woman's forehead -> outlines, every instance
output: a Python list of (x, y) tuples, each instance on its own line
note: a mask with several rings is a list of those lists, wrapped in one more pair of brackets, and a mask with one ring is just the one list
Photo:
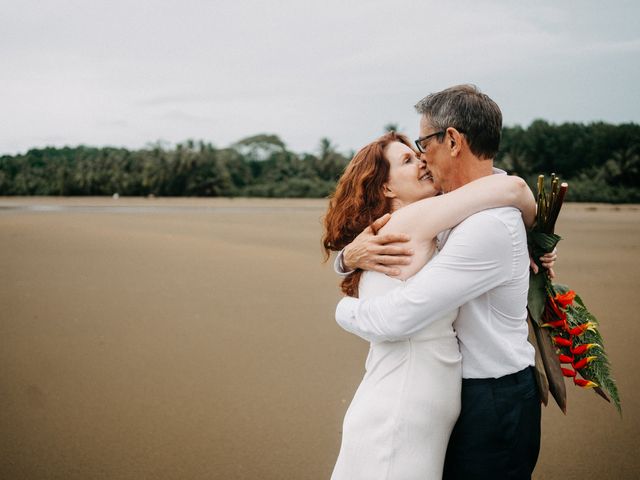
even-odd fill
[(402, 159), (408, 156), (414, 156), (415, 152), (411, 148), (404, 144), (398, 141), (394, 141), (387, 146), (385, 150), (385, 154), (391, 159)]

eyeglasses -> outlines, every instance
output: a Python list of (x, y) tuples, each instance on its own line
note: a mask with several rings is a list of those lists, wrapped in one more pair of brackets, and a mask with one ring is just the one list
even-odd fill
[[(430, 138), (436, 136), (442, 136), (446, 133), (446, 129), (442, 131), (439, 131), (419, 138), (415, 140), (415, 144), (417, 148), (420, 153), (426, 153), (426, 145), (424, 142)], [(463, 134), (467, 133), (464, 130), (458, 129), (456, 130), (460, 133)]]
[(440, 131), (421, 137), (414, 141), (417, 148), (420, 153), (425, 153), (426, 151), (426, 147), (427, 146), (422, 143), (431, 138), (431, 137), (444, 135), (447, 131)]

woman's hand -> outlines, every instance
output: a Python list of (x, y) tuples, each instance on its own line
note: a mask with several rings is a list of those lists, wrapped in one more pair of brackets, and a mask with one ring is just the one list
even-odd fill
[[(541, 262), (543, 267), (547, 269), (550, 278), (555, 278), (555, 273), (553, 267), (557, 259), (557, 248), (554, 248), (554, 250), (540, 257), (539, 259)], [(534, 274), (538, 273), (539, 269), (537, 265), (531, 257), (530, 262), (531, 268)]]

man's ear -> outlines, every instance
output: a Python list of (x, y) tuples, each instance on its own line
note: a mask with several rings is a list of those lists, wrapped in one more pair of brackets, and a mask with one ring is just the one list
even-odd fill
[(462, 143), (464, 140), (461, 133), (456, 129), (452, 127), (448, 127), (446, 131), (446, 143), (450, 150), (450, 153), (452, 157), (458, 156), (461, 151)]
[(385, 197), (393, 199), (394, 198), (396, 198), (396, 196), (394, 192), (390, 189), (387, 183), (386, 182), (383, 186), (383, 193)]

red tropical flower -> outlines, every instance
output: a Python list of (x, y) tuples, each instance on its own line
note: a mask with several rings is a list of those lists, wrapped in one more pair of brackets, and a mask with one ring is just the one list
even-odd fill
[(547, 322), (541, 325), (542, 327), (557, 328), (566, 328), (566, 315), (565, 318), (562, 318), (558, 320), (552, 321)]
[(567, 306), (572, 304), (574, 299), (576, 295), (575, 291), (571, 290), (569, 290), (569, 291), (563, 294), (558, 293), (555, 297), (554, 300), (561, 305), (562, 308), (566, 308)]
[(553, 342), (557, 345), (563, 347), (570, 347), (573, 345), (572, 344), (571, 340), (564, 338), (560, 336), (556, 336), (554, 337), (553, 338)]
[(594, 382), (587, 380), (576, 378), (574, 378), (574, 384), (581, 387), (586, 388), (590, 388), (599, 387), (597, 386), (599, 385)]
[(570, 349), (572, 354), (575, 355), (580, 355), (595, 347), (599, 347), (599, 345), (595, 343), (591, 343), (587, 344), (582, 344)]
[(559, 354), (559, 359), (561, 363), (567, 364), (571, 364), (574, 362), (574, 358), (575, 357), (562, 354)]
[(577, 336), (581, 335), (587, 330), (589, 330), (594, 331), (596, 327), (594, 323), (590, 322), (586, 322), (573, 328), (568, 330), (568, 333), (573, 336)]
[(579, 370), (583, 368), (594, 360), (598, 358), (597, 356), (589, 356), (575, 362), (571, 364), (575, 370)]
[(552, 297), (548, 297), (548, 304), (551, 308), (552, 315), (550, 316), (557, 318), (557, 319), (566, 320), (566, 313), (560, 308)]

